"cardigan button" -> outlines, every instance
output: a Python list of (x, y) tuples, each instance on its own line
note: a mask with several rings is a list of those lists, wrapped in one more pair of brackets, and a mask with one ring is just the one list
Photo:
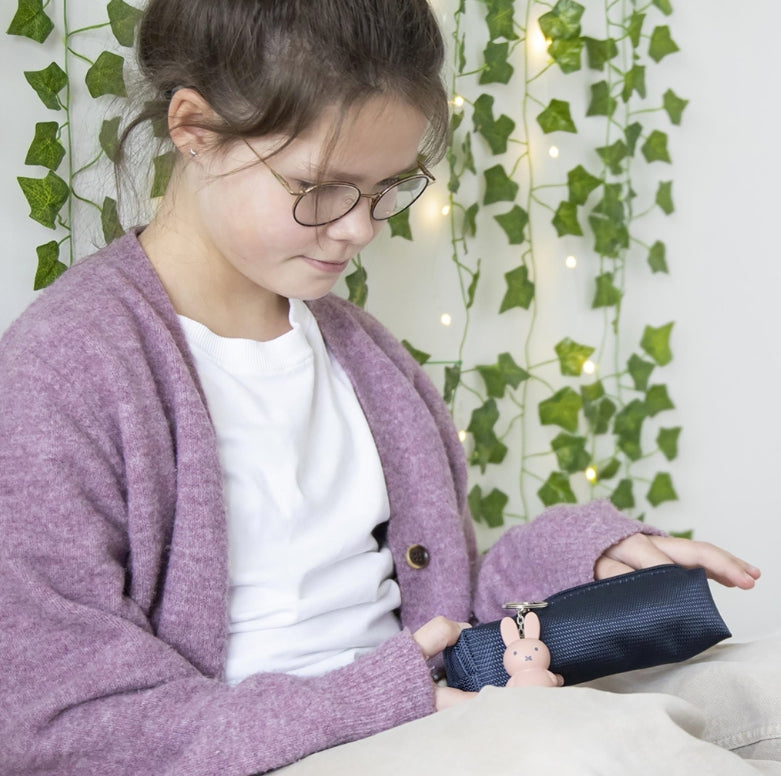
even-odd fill
[(406, 561), (409, 566), (414, 569), (422, 569), (428, 566), (430, 561), (430, 556), (429, 552), (423, 545), (416, 544), (409, 547), (406, 553)]

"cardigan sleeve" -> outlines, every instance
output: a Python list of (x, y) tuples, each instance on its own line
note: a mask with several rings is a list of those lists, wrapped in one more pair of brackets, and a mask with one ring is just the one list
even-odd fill
[[(433, 712), (434, 689), (424, 657), (406, 629), (355, 663), (315, 679), (279, 674), (256, 674), (233, 688), (193, 662), (158, 633), (158, 624), (130, 592), (138, 582), (129, 573), (135, 549), (127, 524), (128, 503), (141, 492), (128, 490), (122, 464), (141, 452), (122, 448), (112, 433), (78, 361), (66, 375), (67, 360), (61, 359), (56, 370), (19, 345), (0, 349), (0, 705), (0, 758), (4, 772), (25, 776), (44, 772), (53, 776), (82, 776), (109, 771), (117, 776), (162, 773), (196, 776), (246, 776), (282, 766), (320, 749), (357, 739)], [(151, 600), (164, 600), (169, 583), (163, 562), (150, 594)], [(186, 627), (197, 629), (201, 613), (194, 611)]]
[(609, 501), (595, 501), (581, 505), (558, 505), (550, 508), (529, 523), (511, 528), (489, 550), (480, 568), (474, 602), (475, 615), (479, 622), (487, 622), (508, 615), (502, 604), (510, 601), (539, 601), (558, 591), (594, 580), (594, 565), (606, 549), (625, 538), (639, 532), (659, 535), (663, 532), (622, 515)]

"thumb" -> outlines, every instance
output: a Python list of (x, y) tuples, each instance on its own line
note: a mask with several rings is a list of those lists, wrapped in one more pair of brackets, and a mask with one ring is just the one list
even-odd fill
[(438, 616), (426, 623), (413, 634), (414, 639), (427, 659), (439, 653), (447, 647), (455, 644), (462, 630), (471, 627), (468, 623), (462, 623), (451, 620), (443, 616)]

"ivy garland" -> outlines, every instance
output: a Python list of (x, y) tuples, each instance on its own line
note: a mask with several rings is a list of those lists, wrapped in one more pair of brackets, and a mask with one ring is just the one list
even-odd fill
[[(599, 38), (582, 33), (586, 8), (573, 0), (558, 0), (555, 5), (535, 0), (469, 0), (453, 0), (452, 117), (448, 169), (450, 251), (461, 294), (464, 321), (458, 351), (444, 366), (443, 397), (467, 434), (469, 461), (474, 468), (469, 501), (474, 517), (489, 527), (501, 527), (508, 518), (527, 520), (537, 511), (535, 496), (543, 506), (579, 500), (575, 493), (587, 482), (587, 497), (606, 496), (621, 510), (636, 510), (642, 486), (644, 502), (654, 507), (677, 497), (670, 473), (660, 469), (647, 481), (636, 472), (640, 461), (676, 459), (681, 427), (659, 425), (656, 416), (674, 408), (666, 385), (651, 378), (671, 360), (672, 322), (645, 326), (639, 342), (629, 348), (621, 323), (630, 266), (643, 256), (651, 273), (668, 273), (665, 242), (643, 229), (643, 219), (651, 212), (673, 213), (672, 180), (659, 180), (644, 209), (638, 203), (660, 165), (671, 164), (667, 133), (647, 120), (663, 112), (672, 125), (679, 125), (687, 102), (669, 88), (659, 97), (648, 98), (647, 69), (679, 50), (665, 21), (673, 12), (669, 0), (605, 0), (601, 9), (590, 9), (587, 21), (606, 30)], [(91, 97), (126, 97), (123, 56), (104, 50), (93, 62), (75, 48), (79, 35), (108, 26), (121, 47), (131, 47), (140, 11), (122, 0), (109, 1), (106, 20), (81, 29), (69, 30), (67, 0), (62, 0), (64, 61), (24, 75), (47, 109), (64, 112), (64, 120), (38, 123), (25, 163), (47, 169), (45, 176), (18, 178), (34, 220), (65, 235), (39, 246), (35, 289), (48, 285), (73, 262), (73, 201), (87, 202), (99, 212), (106, 242), (122, 232), (115, 200), (107, 195), (99, 205), (78, 193), (79, 178), (103, 157), (115, 161), (121, 117), (105, 119), (96, 133), (101, 151), (81, 167), (74, 162), (71, 114), (73, 64), (87, 65), (84, 81)], [(596, 268), (591, 309), (603, 314), (603, 331), (598, 343), (582, 343), (570, 337), (546, 344), (538, 325), (539, 243), (552, 228), (560, 240), (581, 242), (580, 254)], [(516, 266), (504, 274), (504, 295), (494, 301), (502, 327), (518, 325), (524, 336), (516, 352), (500, 352), (492, 363), (466, 363), (474, 306), (487, 278), (485, 266), (469, 252), (482, 247), (476, 237), (499, 227)], [(581, 122), (601, 122), (601, 144), (579, 146), (580, 160), (558, 184), (538, 184), (534, 172), (544, 138), (578, 134)], [(43, 43), (55, 27), (47, 11), (51, 0), (20, 0), (8, 32)], [(511, 447), (519, 454), (519, 511), (509, 511), (511, 497), (498, 487), (489, 487), (492, 469), (505, 465)], [(346, 281), (350, 299), (363, 307), (368, 299), (368, 274), (360, 256)], [(171, 171), (171, 154), (156, 156), (151, 196), (162, 194)], [(556, 98), (540, 99), (546, 88), (559, 82), (559, 75), (584, 74)], [(413, 240), (408, 210), (390, 221), (392, 236)], [(548, 62), (535, 69), (532, 45), (538, 30), (546, 39)], [(567, 95), (587, 91), (585, 116), (579, 117)], [(478, 7), (485, 22), (484, 47), (473, 51), (482, 34), (469, 17)], [(589, 373), (593, 355), (600, 365), (612, 363), (611, 374)], [(404, 342), (421, 364), (433, 364), (428, 353)], [(503, 106), (517, 106), (517, 115), (497, 114), (495, 93)], [(478, 170), (476, 156), (496, 158)], [(533, 449), (542, 434), (546, 449)], [(542, 349), (549, 357), (533, 358)], [(57, 174), (65, 160), (64, 178)]]
[[(103, 50), (93, 61), (78, 49), (78, 42), (89, 32), (109, 27), (119, 47), (132, 47), (141, 11), (121, 0), (111, 0), (105, 8), (107, 15), (104, 20), (85, 27), (71, 29), (67, 0), (61, 0), (63, 57), (59, 63), (54, 61), (40, 71), (24, 71), (24, 76), (45, 107), (59, 113), (61, 119), (36, 123), (34, 134), (24, 164), (49, 170), (43, 177), (18, 177), (18, 182), (30, 208), (30, 218), (50, 229), (58, 231), (62, 236), (40, 245), (36, 249), (38, 260), (34, 283), (35, 290), (48, 286), (73, 263), (74, 206), (78, 202), (86, 203), (99, 216), (104, 240), (108, 242), (123, 233), (118, 214), (116, 199), (107, 196), (99, 203), (80, 193), (80, 180), (104, 158), (116, 161), (121, 116), (105, 119), (96, 131), (95, 154), (82, 165), (76, 161), (72, 112), (72, 92), (77, 86), (74, 73), (77, 65), (84, 69), (83, 82), (92, 98), (97, 99), (106, 96), (124, 99), (127, 95), (124, 78), (125, 58), (114, 51)], [(23, 36), (41, 44), (47, 40), (56, 25), (50, 15), (51, 0), (18, 0), (18, 7), (7, 31), (11, 35)], [(156, 159), (160, 174), (154, 185), (153, 196), (163, 190), (171, 167)]]

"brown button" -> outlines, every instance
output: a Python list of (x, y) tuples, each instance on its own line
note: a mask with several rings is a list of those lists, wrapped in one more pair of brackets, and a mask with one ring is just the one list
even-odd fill
[(422, 569), (428, 566), (430, 561), (430, 556), (428, 551), (423, 545), (416, 544), (409, 547), (406, 553), (406, 560), (409, 566), (414, 569)]

